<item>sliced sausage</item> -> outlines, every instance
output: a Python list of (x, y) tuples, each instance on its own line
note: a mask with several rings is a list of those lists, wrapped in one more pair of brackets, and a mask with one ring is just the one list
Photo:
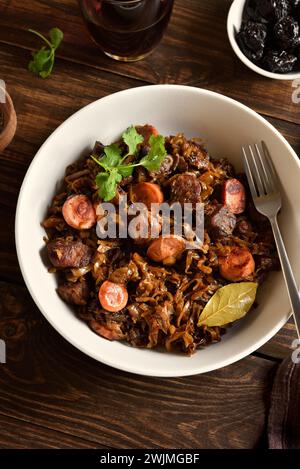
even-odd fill
[(235, 214), (240, 214), (245, 211), (246, 198), (245, 189), (242, 183), (237, 179), (233, 178), (224, 182), (222, 190), (222, 198), (223, 204), (227, 206), (230, 211)]
[(54, 267), (59, 268), (75, 268), (84, 267), (90, 263), (93, 253), (91, 248), (80, 241), (58, 240), (48, 242), (47, 247), (48, 256), (50, 260)]
[(212, 237), (216, 239), (225, 236), (230, 236), (232, 233), (236, 225), (236, 218), (234, 214), (225, 206), (220, 205), (216, 205), (210, 216), (208, 218), (208, 222), (209, 232), (212, 236)]
[(186, 203), (190, 203), (194, 204), (201, 201), (201, 184), (194, 174), (190, 173), (185, 173), (177, 176), (173, 179), (170, 187), (171, 193), (171, 202), (180, 202), (181, 204)]
[(136, 203), (137, 202), (143, 203), (149, 208), (151, 208), (151, 204), (156, 203), (161, 204), (164, 200), (164, 196), (161, 190), (159, 185), (153, 183), (147, 182), (141, 182), (131, 187), (130, 193), (131, 201)]
[(108, 311), (113, 312), (117, 312), (123, 309), (126, 305), (128, 301), (128, 294), (127, 290), (124, 285), (119, 284), (109, 281), (104, 281), (101, 286), (99, 290), (99, 300), (103, 308)]
[(68, 198), (65, 202), (62, 209), (62, 213), (65, 220), (68, 225), (75, 229), (81, 230), (82, 229), (90, 229), (96, 222), (96, 216), (94, 208), (92, 203), (89, 198), (85, 195), (73, 195)]
[(84, 279), (76, 282), (68, 282), (61, 285), (56, 289), (60, 297), (66, 302), (71, 304), (80, 305), (86, 305), (88, 301), (90, 292), (88, 282)]
[(169, 236), (162, 236), (154, 240), (150, 245), (147, 251), (147, 256), (152, 260), (156, 262), (162, 262), (167, 260), (174, 259), (178, 258), (183, 252), (185, 248), (185, 240), (178, 236), (171, 235)]
[(234, 246), (236, 247), (232, 247), (228, 254), (219, 258), (219, 270), (222, 277), (227, 280), (233, 282), (241, 281), (248, 277), (252, 275), (255, 269), (255, 262), (252, 255), (248, 249), (245, 247)]

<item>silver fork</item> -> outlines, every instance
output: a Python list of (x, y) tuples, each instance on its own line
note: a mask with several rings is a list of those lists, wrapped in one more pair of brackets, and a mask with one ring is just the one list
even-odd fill
[(271, 224), (283, 273), (287, 288), (297, 330), (298, 336), (300, 339), (300, 298), (298, 289), (277, 221), (277, 215), (282, 205), (281, 197), (279, 187), (279, 180), (274, 167), (267, 147), (265, 142), (261, 142), (261, 151), (258, 145), (250, 145), (246, 148), (242, 146), (242, 151), (245, 170), (254, 204), (257, 210), (268, 218)]

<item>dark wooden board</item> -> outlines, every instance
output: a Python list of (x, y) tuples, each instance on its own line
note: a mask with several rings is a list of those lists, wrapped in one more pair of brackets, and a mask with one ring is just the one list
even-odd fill
[(15, 0), (0, 5), (0, 42), (17, 45), (23, 49), (24, 61), (20, 64), (16, 60), (16, 67), (22, 64), (22, 71), (30, 57), (29, 51), (39, 46), (39, 42), (32, 34), (28, 33), (28, 27), (46, 33), (53, 26), (59, 26), (65, 33), (65, 38), (57, 56), (72, 62), (80, 62), (96, 69), (108, 71), (116, 75), (128, 76), (151, 83), (174, 83), (198, 86), (223, 93), (239, 100), (264, 114), (294, 122), (300, 123), (299, 105), (293, 104), (291, 97), (293, 89), (290, 82), (273, 81), (255, 74), (243, 65), (235, 56), (229, 44), (226, 29), (226, 19), (231, 0), (176, 0), (172, 18), (168, 31), (161, 44), (154, 53), (140, 63), (117, 63), (105, 57), (90, 38), (81, 17), (76, 0), (63, 0), (59, 2), (55, 0), (22, 2)]
[(49, 326), (32, 304), (27, 291), (23, 288), (2, 283), (0, 290), (0, 335), (7, 342), (7, 364), (1, 365), (0, 384), (0, 416), (4, 415), (90, 441), (99, 445), (110, 446), (113, 440), (115, 447), (131, 448), (135, 447), (220, 448), (244, 448), (259, 445), (264, 431), (268, 396), (276, 364), (259, 358), (249, 357), (238, 363), (212, 373), (192, 377), (173, 379), (162, 379), (138, 376), (117, 371), (88, 358), (65, 341)]
[(48, 428), (32, 424), (26, 421), (22, 421), (4, 415), (0, 415), (0, 426), (1, 430), (0, 439), (0, 449), (11, 449), (12, 447), (16, 449), (58, 449), (83, 449), (100, 448), (101, 446), (88, 441), (65, 434), (58, 431), (49, 430)]
[[(1, 171), (0, 176), (0, 279), (6, 280), (0, 284), (0, 338), (6, 339), (8, 363), (0, 366), (0, 427), (0, 448), (74, 447), (81, 448), (107, 447), (126, 448), (140, 447), (225, 448), (247, 448), (262, 447), (266, 444), (265, 429), (270, 391), (277, 362), (291, 353), (291, 344), (296, 335), (292, 320), (270, 341), (253, 355), (233, 365), (208, 374), (178, 379), (158, 379), (127, 374), (102, 365), (80, 353), (55, 332), (37, 309), (24, 286), (15, 251), (14, 236), (14, 216), (19, 190), (25, 173), (37, 150), (56, 127), (77, 110), (96, 99), (120, 90), (152, 83), (175, 83), (202, 87), (228, 95), (250, 106), (268, 118), (299, 153), (300, 143), (298, 105), (292, 103), (293, 83), (268, 80), (251, 72), (236, 59), (227, 40), (226, 17), (231, 0), (176, 0), (173, 16), (168, 31), (161, 44), (151, 56), (138, 63), (117, 63), (105, 57), (90, 39), (83, 23), (75, 0), (33, 0), (29, 1), (3, 0), (0, 4), (0, 79), (4, 79), (13, 98), (18, 116), (18, 129), (14, 141), (0, 156)], [(54, 72), (48, 80), (42, 80), (26, 71), (31, 51), (41, 45), (26, 29), (33, 28), (45, 33), (53, 26), (59, 26), (66, 35), (58, 52)]]

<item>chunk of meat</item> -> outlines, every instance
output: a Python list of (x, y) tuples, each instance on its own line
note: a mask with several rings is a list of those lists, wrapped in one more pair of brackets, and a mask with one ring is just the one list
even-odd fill
[(49, 259), (53, 266), (57, 268), (74, 268), (83, 267), (89, 264), (91, 260), (93, 253), (92, 249), (88, 246), (79, 241), (59, 240), (48, 242), (47, 246), (47, 250)]
[(236, 246), (231, 248), (228, 254), (219, 258), (219, 270), (222, 277), (227, 280), (233, 282), (241, 281), (249, 277), (254, 273), (255, 267), (255, 262), (252, 255), (248, 249), (245, 247)]
[(100, 323), (96, 320), (92, 320), (89, 324), (92, 330), (98, 334), (99, 335), (109, 340), (122, 340), (126, 337), (125, 336), (122, 331), (120, 324), (111, 321), (107, 324), (105, 325)]
[(190, 203), (195, 204), (201, 201), (201, 184), (194, 174), (190, 173), (183, 173), (185, 174), (180, 174), (173, 179), (171, 185), (171, 202)]
[(62, 213), (65, 220), (68, 225), (75, 229), (81, 230), (82, 229), (90, 229), (96, 222), (96, 216), (94, 208), (92, 203), (89, 198), (85, 195), (74, 195), (69, 197), (65, 202), (62, 209)]
[(159, 185), (153, 183), (147, 182), (141, 182), (131, 187), (130, 194), (131, 201), (136, 203), (137, 202), (143, 203), (149, 208), (151, 208), (151, 204), (157, 203), (159, 204), (164, 201), (164, 196)]
[(202, 145), (198, 142), (193, 141), (189, 141), (189, 148), (185, 156), (186, 161), (191, 168), (194, 169), (202, 169), (202, 170), (207, 168), (209, 164), (209, 157), (208, 153)]
[(224, 236), (230, 236), (233, 232), (236, 225), (236, 218), (234, 214), (225, 206), (220, 205), (216, 205), (210, 216), (208, 218), (208, 223), (209, 231), (213, 238), (217, 239)]
[(238, 179), (232, 178), (225, 181), (223, 185), (222, 198), (223, 204), (226, 205), (229, 210), (234, 214), (239, 214), (243, 213), (245, 209), (246, 199), (245, 189), (242, 183)]
[(154, 240), (150, 245), (147, 251), (147, 256), (152, 260), (156, 262), (171, 261), (167, 263), (172, 263), (171, 260), (172, 259), (176, 260), (183, 252), (185, 248), (185, 240), (178, 236), (171, 235), (169, 236), (162, 236)]
[(126, 305), (128, 301), (128, 294), (127, 289), (123, 285), (112, 282), (107, 280), (103, 282), (99, 290), (99, 300), (103, 308), (108, 311), (113, 312), (117, 312), (123, 309)]
[(88, 301), (90, 292), (89, 288), (88, 283), (85, 279), (83, 279), (76, 282), (68, 282), (61, 285), (56, 289), (60, 297), (66, 302), (71, 304), (80, 305), (86, 305)]

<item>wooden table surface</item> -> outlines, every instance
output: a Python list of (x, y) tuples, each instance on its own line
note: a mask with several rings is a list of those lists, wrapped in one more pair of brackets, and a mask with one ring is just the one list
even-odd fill
[[(279, 362), (291, 353), (291, 344), (296, 335), (291, 321), (268, 343), (254, 354), (228, 367), (203, 375), (177, 379), (160, 379), (136, 376), (107, 367), (87, 357), (64, 340), (45, 320), (34, 304), (24, 284), (17, 260), (14, 239), (14, 218), (19, 189), (28, 167), (39, 147), (57, 126), (78, 109), (97, 99), (117, 91), (148, 84), (173, 83), (197, 86), (223, 93), (248, 105), (263, 115), (283, 134), (296, 150), (300, 151), (300, 107), (292, 103), (292, 83), (265, 79), (245, 68), (234, 55), (227, 40), (225, 21), (231, 0), (176, 0), (174, 11), (168, 30), (160, 46), (144, 61), (130, 64), (117, 63), (103, 56), (90, 39), (79, 14), (76, 0), (0, 0), (0, 79), (4, 80), (13, 99), (18, 116), (18, 129), (13, 143), (1, 154), (0, 189), (1, 242), (0, 255), (0, 337), (7, 343), (7, 364), (0, 364), (0, 448), (173, 448), (253, 448), (266, 446), (266, 423), (272, 379)], [(36, 38), (26, 31), (30, 27), (45, 33), (55, 25), (65, 32), (65, 38), (58, 52), (54, 73), (46, 81), (29, 73), (26, 69), (31, 50), (37, 46)]]

